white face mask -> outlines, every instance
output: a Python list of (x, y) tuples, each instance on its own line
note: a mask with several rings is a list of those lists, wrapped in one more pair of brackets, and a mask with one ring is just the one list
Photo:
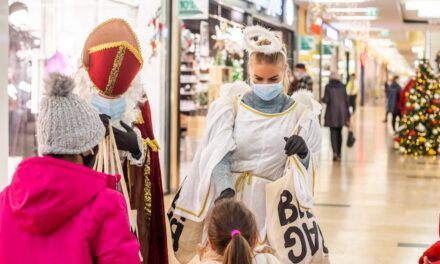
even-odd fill
[(301, 79), (302, 78), (302, 74), (299, 72), (294, 72), (294, 74), (297, 79)]

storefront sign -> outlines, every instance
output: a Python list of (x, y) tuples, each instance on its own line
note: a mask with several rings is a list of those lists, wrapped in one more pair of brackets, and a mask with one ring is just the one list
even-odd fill
[(247, 2), (253, 3), (258, 11), (266, 10), (264, 12), (268, 15), (276, 17), (279, 17), (283, 15), (283, 0), (247, 0)]
[(327, 37), (335, 41), (338, 41), (339, 37), (339, 32), (337, 30), (326, 24), (324, 24), (323, 27), (325, 29), (325, 33), (326, 37)]
[(315, 48), (315, 37), (313, 36), (301, 36), (300, 39), (300, 50), (304, 51), (308, 51), (316, 49)]
[(178, 17), (181, 19), (208, 19), (209, 11), (209, 1), (207, 0), (178, 0)]

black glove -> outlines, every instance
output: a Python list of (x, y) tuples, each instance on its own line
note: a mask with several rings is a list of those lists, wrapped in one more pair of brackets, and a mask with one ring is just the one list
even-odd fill
[(286, 141), (285, 150), (286, 155), (291, 156), (297, 154), (302, 159), (306, 157), (309, 151), (306, 143), (303, 138), (297, 135), (294, 135), (289, 138), (285, 137), (284, 140)]
[(99, 116), (106, 130), (105, 136), (108, 136), (109, 134), (109, 130), (110, 116), (109, 116), (105, 114), (100, 114)]
[(215, 203), (216, 203), (224, 199), (233, 199), (235, 196), (235, 191), (233, 189), (229, 188), (224, 190), (223, 190), (220, 195), (215, 201)]
[(139, 148), (137, 135), (132, 128), (122, 121), (120, 121), (121, 126), (128, 132), (125, 132), (114, 127), (113, 128), (116, 144), (118, 148), (118, 150), (127, 151), (131, 153), (131, 154), (135, 156), (140, 154), (140, 150)]

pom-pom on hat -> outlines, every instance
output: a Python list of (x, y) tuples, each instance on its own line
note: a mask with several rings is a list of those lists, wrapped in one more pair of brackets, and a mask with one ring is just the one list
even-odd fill
[(39, 153), (43, 155), (50, 154), (61, 154), (68, 155), (84, 153), (98, 145), (105, 135), (105, 129), (96, 110), (77, 95), (72, 93), (75, 86), (74, 79), (58, 73), (51, 73), (45, 83), (45, 88), (40, 106), (40, 110), (37, 123), (37, 136)]
[(136, 35), (129, 24), (122, 19), (115, 18), (102, 23), (96, 27), (88, 37), (83, 47), (82, 62), (89, 75), (90, 79), (101, 95), (108, 98), (116, 98), (125, 93), (142, 67), (143, 63), (139, 41)]

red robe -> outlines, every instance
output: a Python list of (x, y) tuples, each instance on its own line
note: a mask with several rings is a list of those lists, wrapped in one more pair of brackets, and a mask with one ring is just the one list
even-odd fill
[(139, 120), (136, 125), (140, 130), (145, 143), (145, 149), (149, 151), (146, 157), (144, 167), (133, 167), (135, 175), (130, 176), (135, 181), (131, 185), (133, 189), (131, 197), (131, 201), (138, 212), (139, 239), (141, 244), (141, 252), (144, 259), (143, 263), (154, 264), (168, 264), (168, 258), (164, 205), (164, 198), (162, 185), (161, 172), (158, 149), (159, 147), (154, 136), (150, 105), (147, 99), (144, 103), (140, 103), (139, 106), (142, 116)]

